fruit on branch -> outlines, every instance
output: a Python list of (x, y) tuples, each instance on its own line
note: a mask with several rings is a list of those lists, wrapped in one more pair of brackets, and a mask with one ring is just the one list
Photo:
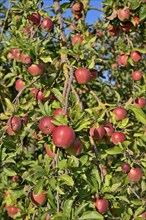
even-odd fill
[(8, 126), (7, 133), (12, 136), (16, 135), (16, 133), (20, 131), (22, 125), (21, 120), (19, 117), (15, 116), (14, 116), (8, 120), (7, 124)]
[(22, 116), (21, 120), (24, 125), (27, 125), (28, 121), (28, 117), (25, 115), (23, 116)]
[(129, 164), (127, 163), (123, 163), (122, 162), (121, 167), (123, 173), (128, 173), (129, 172), (131, 168)]
[(54, 25), (53, 21), (49, 18), (43, 18), (43, 20), (41, 22), (41, 28), (46, 31), (50, 31), (51, 33), (52, 29), (53, 31)]
[(75, 24), (71, 24), (69, 27), (71, 31), (75, 31), (76, 29), (76, 25)]
[(107, 211), (108, 207), (108, 200), (104, 198), (96, 198), (95, 203), (94, 201), (94, 205), (99, 213), (103, 214)]
[(131, 168), (130, 172), (128, 173), (128, 177), (130, 181), (135, 182), (140, 180), (142, 176), (143, 173), (141, 168), (137, 167), (135, 168)]
[(129, 21), (125, 21), (127, 22), (124, 22), (121, 28), (122, 28), (122, 30), (126, 32), (127, 31), (133, 30), (134, 32), (135, 28), (134, 25)]
[(50, 121), (54, 120), (54, 118), (50, 116), (45, 116), (39, 121), (39, 125), (38, 125), (40, 130), (45, 134), (48, 134), (49, 135), (53, 133), (53, 131), (55, 128), (56, 126)]
[(84, 8), (84, 6), (82, 2), (77, 2), (73, 4), (72, 7), (72, 13), (75, 14), (80, 14), (81, 12)]
[(44, 69), (43, 65), (40, 63), (38, 64), (33, 64), (29, 66), (28, 66), (27, 70), (28, 68), (29, 73), (33, 76), (37, 76), (42, 74)]
[(89, 70), (85, 68), (78, 68), (75, 72), (74, 74), (77, 82), (80, 84), (87, 84), (90, 80), (90, 76), (91, 74)]
[(53, 132), (52, 137), (53, 142), (56, 146), (65, 148), (65, 149), (69, 147), (74, 143), (75, 139), (75, 134), (74, 130), (70, 127), (65, 125), (61, 125), (61, 126), (56, 127)]
[(140, 53), (137, 51), (131, 51), (130, 56), (134, 62), (136, 62), (140, 61), (142, 57)]
[(36, 99), (37, 100), (46, 101), (47, 99), (44, 95), (43, 90), (40, 90), (36, 88), (33, 88), (30, 92), (32, 95), (33, 93)]
[(24, 52), (22, 52), (20, 56), (21, 62), (24, 64), (31, 65), (32, 64), (32, 60), (30, 56), (24, 54)]
[(113, 63), (112, 65), (112, 69), (116, 69), (115, 70), (118, 68), (118, 64), (117, 63)]
[(105, 134), (105, 135), (110, 136), (114, 133), (114, 128), (113, 127), (110, 123), (105, 125), (104, 124)]
[(82, 141), (78, 139), (76, 139), (73, 144), (74, 145), (72, 145), (68, 148), (66, 150), (67, 152), (75, 156), (79, 156), (77, 155), (81, 154), (82, 150), (83, 150)]
[(94, 125), (95, 126), (91, 127), (89, 132), (91, 137), (93, 137), (94, 140), (102, 139), (106, 133), (106, 131), (103, 125), (99, 125), (99, 127), (97, 127)]
[(12, 60), (14, 57), (12, 53), (13, 52), (8, 52), (6, 56), (8, 60)]
[(126, 118), (127, 115), (127, 111), (122, 107), (118, 107), (113, 110), (113, 114), (114, 114), (117, 121), (124, 120), (122, 119)]
[(97, 70), (93, 69), (94, 70), (90, 70), (90, 81), (94, 81), (98, 76), (98, 74)]
[(132, 79), (135, 81), (137, 81), (141, 79), (143, 75), (142, 74), (138, 69), (137, 71), (133, 71), (132, 74)]
[(48, 213), (45, 219), (46, 220), (51, 220), (51, 217)]
[(75, 20), (79, 20), (82, 16), (82, 14), (76, 14), (75, 16)]
[(111, 25), (108, 29), (108, 31), (111, 36), (115, 36), (118, 35), (119, 31), (119, 28), (114, 27), (116, 26)]
[(12, 54), (14, 59), (17, 60), (19, 60), (20, 56), (20, 50), (17, 48), (12, 48), (11, 51)]
[(83, 37), (81, 35), (77, 34), (78, 35), (73, 36), (72, 40), (72, 44), (73, 46), (77, 43), (78, 45), (82, 45), (81, 44), (83, 40)]
[(118, 56), (118, 61), (117, 59), (118, 64), (122, 66), (126, 66), (127, 64), (128, 56), (126, 54), (122, 54)]
[(21, 91), (24, 87), (25, 86), (25, 82), (23, 80), (19, 79), (18, 78), (15, 82), (15, 88), (17, 91)]
[(134, 105), (139, 108), (143, 108), (146, 104), (146, 99), (139, 97), (138, 96), (135, 100)]
[(5, 207), (7, 211), (9, 216), (12, 218), (19, 212), (21, 211), (18, 207), (14, 206), (9, 206), (5, 205), (7, 206)]
[(139, 18), (140, 17), (135, 16), (133, 19), (136, 23), (138, 26), (141, 22)]
[(23, 32), (25, 35), (29, 35), (30, 33), (30, 29), (27, 25), (25, 28), (24, 26)]
[(46, 145), (45, 150), (46, 148), (46, 154), (50, 157), (54, 157), (55, 155), (55, 153), (51, 150), (50, 149), (47, 144)]
[(139, 217), (142, 217), (140, 218), (146, 219), (146, 212), (142, 213)]
[(104, 34), (102, 30), (96, 30), (96, 36), (100, 37), (100, 38), (104, 37)]
[(40, 193), (36, 194), (35, 195), (34, 191), (32, 191), (30, 196), (31, 202), (35, 205), (40, 205), (41, 206), (42, 204), (43, 206), (47, 199), (47, 196), (44, 190), (43, 189)]
[(11, 180), (14, 182), (18, 182), (19, 176), (17, 175), (13, 176), (12, 176)]
[[(54, 116), (59, 115), (63, 115), (63, 108), (59, 108), (54, 111)], [(69, 116), (69, 112), (67, 111), (65, 115), (68, 116)]]
[(130, 10), (127, 8), (120, 8), (118, 11), (118, 17), (120, 21), (122, 21), (129, 20), (130, 16)]
[(124, 142), (126, 138), (124, 133), (122, 132), (114, 132), (112, 135), (111, 139), (114, 144), (116, 144)]
[(41, 18), (41, 17), (39, 13), (40, 12), (36, 12), (34, 13), (33, 13), (29, 16), (28, 17), (29, 22), (33, 25), (39, 25)]

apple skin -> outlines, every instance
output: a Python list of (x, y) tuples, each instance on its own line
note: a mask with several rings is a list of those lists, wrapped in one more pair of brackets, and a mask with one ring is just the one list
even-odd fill
[(56, 146), (61, 147), (63, 147), (65, 149), (69, 147), (74, 143), (75, 139), (75, 134), (74, 130), (70, 127), (68, 126), (63, 125), (56, 127), (53, 132), (52, 137), (53, 142)]
[(50, 122), (55, 119), (51, 116), (45, 116), (39, 121), (39, 125), (38, 125), (40, 130), (45, 134), (49, 134), (48, 135), (52, 134), (54, 129), (55, 129), (56, 126), (52, 123)]
[(12, 60), (14, 57), (12, 53), (10, 52), (8, 52), (6, 56), (8, 60)]
[(45, 219), (46, 220), (51, 220), (51, 217), (48, 213)]
[(22, 52), (20, 56), (21, 62), (24, 64), (31, 65), (32, 64), (32, 60), (30, 56), (24, 54), (24, 52)]
[(76, 14), (81, 13), (81, 12), (84, 8), (84, 6), (82, 2), (77, 2), (73, 4), (72, 7), (72, 13)]
[(114, 114), (117, 121), (124, 120), (122, 119), (126, 118), (127, 114), (126, 110), (122, 107), (118, 107), (113, 110), (113, 114)]
[(102, 139), (106, 133), (104, 126), (100, 125), (99, 126), (99, 127), (94, 126), (90, 128), (90, 131), (89, 131), (91, 138), (92, 136), (94, 140)]
[(139, 18), (140, 17), (135, 16), (133, 19), (136, 23), (138, 26), (141, 22)]
[(19, 178), (19, 176), (17, 175), (14, 176), (10, 179), (14, 182), (18, 182)]
[(122, 162), (121, 167), (123, 173), (128, 173), (129, 172), (131, 168), (129, 164), (127, 163), (123, 163)]
[(96, 207), (98, 212), (102, 214), (103, 214), (107, 211), (108, 207), (108, 201), (104, 198), (96, 198), (95, 202), (94, 203), (95, 208)]
[(47, 144), (46, 145), (45, 150), (46, 148), (46, 154), (50, 157), (54, 158), (56, 154), (51, 150), (49, 148)]
[(42, 74), (44, 69), (44, 68), (41, 63), (37, 64), (33, 64), (29, 66), (28, 65), (28, 70), (31, 75), (33, 76), (37, 76)]
[(46, 31), (52, 31), (54, 27), (54, 25), (53, 21), (49, 18), (43, 18), (42, 22), (41, 23), (41, 28)]
[(82, 141), (78, 139), (76, 139), (73, 144), (73, 145), (66, 149), (67, 152), (75, 156), (79, 156), (77, 155), (81, 154), (82, 150), (83, 150)]
[(118, 66), (118, 64), (117, 63), (113, 63), (112, 65), (112, 69), (113, 69), (117, 70)]
[(104, 126), (106, 136), (111, 136), (114, 132), (115, 131), (112, 125), (110, 123), (105, 125)]
[(94, 81), (98, 76), (98, 74), (97, 70), (93, 70), (95, 69), (91, 70), (90, 71), (90, 81)]
[(142, 217), (140, 218), (146, 219), (146, 212), (142, 213), (139, 217)]
[(134, 62), (137, 62), (141, 60), (141, 54), (137, 51), (132, 51), (130, 54), (130, 56)]
[(23, 115), (21, 119), (22, 123), (25, 125), (27, 125), (28, 121), (28, 119), (27, 115)]
[[(54, 116), (59, 115), (63, 115), (63, 108), (59, 108), (54, 111)], [(68, 117), (69, 116), (69, 112), (67, 111), (65, 115)]]
[(118, 56), (118, 61), (117, 59), (118, 64), (122, 66), (126, 66), (128, 64), (127, 59), (128, 61), (128, 56), (126, 54), (122, 54)]
[(139, 97), (137, 97), (134, 103), (135, 106), (139, 108), (143, 108), (146, 104), (146, 99)]
[(30, 29), (27, 25), (25, 28), (24, 26), (23, 32), (25, 35), (29, 35), (30, 33)]
[(32, 88), (30, 92), (32, 95), (33, 93), (36, 99), (37, 100), (46, 101), (47, 99), (44, 95), (42, 90), (36, 89), (38, 88), (33, 88), (33, 90)]
[(12, 136), (16, 135), (16, 134), (21, 128), (22, 122), (21, 124), (21, 119), (19, 117), (15, 116), (11, 118), (10, 118), (7, 123), (8, 125), (7, 133)]
[(141, 80), (141, 79), (143, 75), (140, 71), (136, 70), (138, 71), (133, 71), (132, 74), (132, 79), (135, 81)]
[(77, 34), (78, 35), (73, 36), (72, 40), (72, 44), (73, 46), (77, 43), (78, 45), (82, 45), (81, 44), (83, 40), (83, 37), (81, 35)]
[(37, 12), (33, 13), (28, 17), (29, 21), (32, 25), (39, 25), (41, 18), (40, 14), (38, 13), (40, 12)]
[(119, 28), (117, 28), (112, 25), (108, 28), (109, 35), (110, 34), (112, 36), (117, 36), (119, 32)]
[(12, 54), (14, 59), (17, 60), (19, 60), (20, 56), (20, 50), (17, 48), (12, 48), (11, 51)]
[(18, 207), (14, 206), (7, 206), (6, 204), (6, 209), (8, 213), (8, 214), (12, 219), (15, 215), (16, 214), (21, 211)]
[(129, 20), (130, 14), (130, 10), (128, 9), (120, 8), (118, 11), (118, 17), (120, 21), (122, 21)]
[(69, 27), (71, 31), (75, 31), (76, 29), (76, 25), (75, 24), (71, 24)]
[(126, 21), (121, 28), (122, 30), (122, 31), (126, 32), (127, 31), (134, 30), (132, 31), (136, 30), (134, 26), (130, 21)]
[(114, 144), (116, 144), (124, 142), (126, 138), (124, 133), (120, 132), (114, 132), (112, 135), (111, 139)]
[(87, 84), (90, 80), (90, 75), (91, 75), (89, 70), (85, 68), (80, 68), (76, 70), (74, 74), (77, 82), (80, 84)]
[(142, 176), (143, 173), (141, 168), (137, 167), (136, 168), (132, 168), (128, 174), (128, 177), (130, 181), (135, 182), (140, 180)]
[(34, 192), (33, 190), (30, 196), (31, 201), (33, 204), (38, 206), (38, 205), (42, 206), (40, 205), (44, 205), (45, 201), (46, 203), (47, 196), (44, 190), (43, 190), (38, 194), (34, 194)]
[(17, 91), (21, 91), (24, 87), (25, 86), (25, 82), (23, 80), (19, 79), (18, 78), (15, 82), (15, 88)]
[(96, 32), (96, 36), (100, 37), (100, 38), (104, 37), (104, 34), (102, 30), (97, 30)]

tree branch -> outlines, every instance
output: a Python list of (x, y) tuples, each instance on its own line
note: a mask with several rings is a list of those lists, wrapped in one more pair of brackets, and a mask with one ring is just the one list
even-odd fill
[(75, 89), (73, 85), (71, 83), (71, 88), (76, 98), (77, 102), (79, 102), (80, 103), (81, 111), (85, 110), (84, 109), (82, 102), (80, 99), (80, 98)]

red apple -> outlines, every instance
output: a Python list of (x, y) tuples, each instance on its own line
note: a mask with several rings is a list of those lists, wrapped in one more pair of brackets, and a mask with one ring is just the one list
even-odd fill
[(38, 13), (40, 12), (37, 12), (33, 13), (28, 17), (29, 21), (32, 25), (39, 25), (41, 18), (40, 14)]
[(91, 70), (90, 71), (90, 81), (94, 81), (98, 76), (98, 74), (97, 70), (93, 70), (95, 69)]
[(139, 18), (140, 17), (135, 16), (133, 19), (136, 23), (138, 26), (141, 22)]
[(130, 21), (126, 21), (121, 28), (122, 28), (122, 30), (126, 32), (126, 31), (133, 30), (134, 32), (135, 28), (134, 26)]
[(111, 25), (108, 29), (109, 34), (112, 36), (116, 36), (119, 32), (119, 28), (114, 27), (116, 26)]
[(46, 220), (51, 220), (51, 217), (48, 213), (45, 219)]
[(44, 190), (43, 190), (38, 194), (34, 194), (34, 192), (33, 190), (30, 196), (31, 202), (35, 205), (42, 205), (46, 202), (47, 196)]
[(104, 37), (104, 34), (102, 30), (97, 30), (96, 32), (96, 36), (101, 37), (101, 38)]
[(99, 125), (99, 127), (94, 126), (90, 128), (90, 132), (89, 132), (91, 137), (93, 137), (93, 139), (98, 140), (98, 139), (102, 139), (106, 133), (105, 128), (101, 125)]
[(25, 82), (23, 80), (19, 79), (18, 78), (15, 82), (15, 88), (17, 91), (21, 91), (24, 87), (25, 86)]
[(107, 136), (111, 136), (114, 132), (114, 129), (112, 125), (111, 124), (107, 124), (103, 126), (105, 127), (104, 128)]
[(117, 69), (118, 68), (118, 64), (117, 63), (113, 63), (112, 65), (112, 69)]
[(6, 210), (7, 210), (9, 216), (12, 218), (19, 212), (21, 211), (18, 207), (14, 206), (6, 206)]
[(28, 121), (28, 119), (27, 115), (23, 115), (25, 116), (22, 116), (21, 120), (24, 125), (27, 125)]
[(17, 48), (12, 48), (11, 50), (13, 57), (15, 60), (19, 60), (20, 56), (20, 50)]
[(146, 212), (145, 212), (141, 214), (140, 217), (144, 219), (146, 219)]
[(146, 104), (146, 99), (139, 97), (137, 97), (134, 103), (135, 106), (139, 108), (143, 108)]
[(81, 44), (83, 40), (83, 37), (80, 35), (79, 34), (75, 35), (72, 39), (72, 43), (73, 47), (77, 42), (78, 45), (82, 45)]
[(130, 181), (135, 182), (140, 180), (142, 176), (143, 173), (141, 168), (137, 167), (136, 168), (132, 168), (128, 174), (128, 177)]
[(33, 76), (37, 76), (42, 74), (44, 69), (41, 63), (37, 64), (33, 64), (29, 66), (28, 65), (28, 70), (31, 75)]
[[(59, 108), (54, 111), (54, 116), (59, 115), (63, 115), (63, 108)], [(66, 115), (67, 116), (69, 116), (69, 112), (67, 110)]]
[(9, 119), (7, 125), (8, 123), (8, 126), (7, 133), (12, 136), (15, 135), (16, 135), (16, 134), (21, 128), (22, 122), (21, 124), (21, 119), (19, 117), (15, 116), (13, 116), (13, 117)]
[(104, 198), (96, 198), (95, 202), (94, 203), (95, 208), (96, 207), (98, 212), (103, 214), (107, 211), (108, 207), (108, 201)]
[(13, 182), (17, 182), (19, 178), (19, 177), (20, 176), (16, 175), (11, 178), (11, 179)]
[(77, 2), (73, 4), (72, 9), (72, 13), (76, 14), (81, 13), (81, 12), (84, 8), (84, 6), (82, 2)]
[(54, 157), (56, 155), (53, 151), (49, 149), (48, 145), (46, 144), (45, 150), (46, 148), (46, 154), (50, 157)]
[(116, 144), (124, 142), (126, 138), (124, 133), (120, 132), (114, 132), (112, 135), (111, 139), (114, 144)]
[(56, 126), (50, 121), (54, 120), (54, 118), (50, 116), (45, 116), (39, 121), (39, 125), (38, 125), (41, 131), (45, 134), (49, 134), (49, 135), (53, 133), (53, 131), (55, 128)]
[(137, 51), (132, 51), (130, 54), (130, 56), (134, 62), (137, 62), (141, 60), (141, 54)]
[(41, 28), (46, 31), (52, 31), (54, 27), (54, 25), (53, 21), (49, 18), (43, 18), (42, 22), (41, 23)]
[(121, 166), (123, 174), (124, 173), (128, 173), (129, 172), (131, 168), (129, 164), (127, 163), (122, 163)]
[(71, 31), (75, 31), (76, 29), (76, 25), (75, 24), (71, 24), (69, 27)]
[(120, 8), (118, 11), (118, 17), (120, 21), (124, 21), (129, 19), (130, 15), (130, 10), (125, 8), (124, 10), (124, 8)]
[(48, 98), (44, 96), (44, 94), (43, 90), (38, 90), (36, 97), (37, 100), (46, 101), (47, 99)]
[(89, 70), (85, 68), (80, 68), (76, 70), (74, 74), (77, 82), (80, 84), (87, 84), (90, 80), (90, 75), (91, 75)]
[(25, 28), (24, 26), (23, 32), (26, 36), (27, 35), (30, 33), (30, 29), (27, 25)]
[(132, 74), (132, 79), (135, 81), (137, 81), (141, 79), (143, 75), (142, 74), (141, 72), (137, 70), (138, 71), (133, 71)]
[(126, 118), (127, 114), (126, 110), (122, 107), (118, 107), (114, 109), (113, 112), (117, 121), (124, 120), (122, 119)]
[(74, 143), (75, 139), (75, 134), (74, 130), (70, 127), (63, 125), (56, 127), (53, 132), (52, 138), (53, 142), (56, 146), (65, 148), (65, 149), (69, 147)]
[(32, 61), (31, 57), (28, 55), (24, 54), (24, 52), (22, 52), (20, 56), (21, 62), (28, 65), (31, 65)]
[(122, 54), (118, 56), (118, 61), (117, 59), (118, 64), (122, 66), (126, 66), (127, 64), (128, 56), (126, 54)]
[(81, 154), (83, 148), (82, 143), (80, 140), (76, 139), (73, 144), (74, 145), (72, 145), (68, 148), (66, 150), (67, 152), (75, 156), (79, 156), (77, 155)]
[(39, 90), (40, 89), (34, 88), (29, 91), (31, 92), (29, 93), (34, 94), (34, 95), (37, 100), (37, 94)]
[(75, 20), (79, 20), (82, 16), (82, 14), (76, 14), (75, 16)]

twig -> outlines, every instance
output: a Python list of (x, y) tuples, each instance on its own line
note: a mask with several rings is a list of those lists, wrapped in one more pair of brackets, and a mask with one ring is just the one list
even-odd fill
[(79, 96), (76, 91), (73, 85), (71, 83), (71, 88), (76, 98), (77, 102), (79, 102), (80, 103), (81, 111), (85, 110), (84, 109), (82, 101), (81, 101)]
[(68, 87), (66, 92), (65, 101), (65, 105), (63, 111), (64, 114), (66, 114), (68, 106), (68, 99), (71, 87), (71, 85), (73, 77), (73, 73), (71, 73), (70, 78), (68, 80)]
[(139, 199), (141, 199), (138, 195), (132, 188), (130, 185), (129, 187), (128, 187), (131, 192)]
[(93, 136), (89, 136), (90, 141), (92, 149), (94, 152), (96, 157), (98, 157), (98, 151), (96, 147), (95, 143), (92, 137)]
[(96, 94), (91, 88), (91, 87), (87, 85), (87, 87), (90, 92), (98, 102), (102, 102), (101, 101)]

